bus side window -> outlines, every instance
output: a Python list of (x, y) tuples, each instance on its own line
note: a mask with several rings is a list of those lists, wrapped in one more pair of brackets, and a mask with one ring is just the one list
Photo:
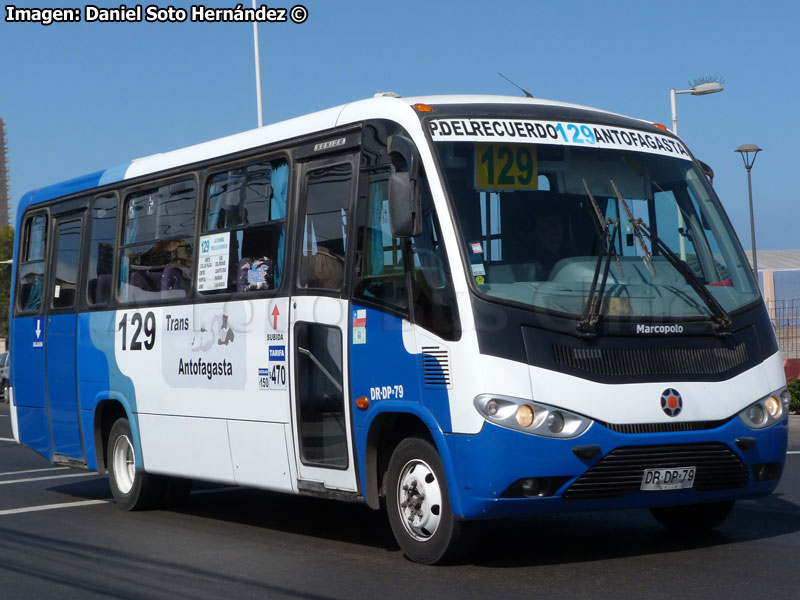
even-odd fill
[(411, 240), (412, 254), (410, 258), (412, 287), (411, 293), (414, 322), (446, 340), (460, 340), (461, 332), (456, 298), (447, 256), (442, 238), (438, 220), (426, 178), (421, 172), (420, 181), (420, 191), (422, 198), (423, 225), (422, 232)]
[(23, 244), (18, 272), (17, 307), (19, 313), (35, 313), (39, 311), (42, 304), (46, 251), (47, 227), (47, 215), (39, 213), (30, 217), (25, 221)]
[(109, 302), (112, 281), (117, 215), (117, 199), (115, 195), (98, 197), (94, 202), (91, 214), (91, 231), (87, 283), (87, 300), (90, 306), (106, 306)]
[(298, 279), (298, 287), (330, 290), (341, 290), (344, 278), (344, 268), (346, 247), (347, 215), (349, 209), (352, 179), (352, 168), (350, 164), (340, 164), (313, 170), (308, 175), (307, 182), (305, 216)]
[(149, 301), (163, 298), (181, 299), (188, 295), (192, 278), (193, 242), (195, 216), (196, 184), (193, 178), (165, 184), (129, 195), (126, 201), (124, 236), (120, 262), (120, 301), (125, 302)]
[(392, 236), (388, 205), (388, 182), (389, 172), (370, 175), (362, 174), (362, 181), (369, 181), (359, 193), (358, 249), (357, 253), (355, 297), (366, 301), (393, 306), (404, 311), (408, 310), (408, 292), (406, 283), (403, 254), (404, 241)]
[(52, 290), (51, 307), (55, 309), (66, 309), (74, 307), (77, 287), (78, 274), (80, 266), (79, 262), (81, 239), (82, 219), (63, 220), (57, 218), (54, 222), (56, 235), (54, 239), (55, 249), (55, 258), (53, 267), (55, 270), (54, 285)]
[[(200, 267), (198, 271), (198, 289), (202, 294), (272, 290), (279, 288), (282, 281), (289, 174), (287, 160), (276, 160), (232, 168), (212, 175), (208, 181), (205, 226), (205, 233), (200, 239)], [(228, 280), (215, 280), (209, 277), (211, 270), (203, 267), (210, 260), (227, 260)], [(215, 255), (211, 243), (223, 248), (222, 255)]]

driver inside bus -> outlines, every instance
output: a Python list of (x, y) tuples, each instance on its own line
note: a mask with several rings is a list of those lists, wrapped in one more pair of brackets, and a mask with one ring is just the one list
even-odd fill
[(554, 207), (549, 207), (549, 209), (539, 213), (535, 219), (532, 231), (532, 240), (530, 246), (530, 256), (535, 268), (535, 274), (534, 279), (538, 281), (547, 281), (556, 263), (566, 256), (564, 215)]
[(574, 254), (570, 250), (567, 238), (567, 227), (564, 208), (555, 202), (520, 198), (521, 202), (504, 205), (504, 219), (510, 226), (504, 240), (503, 247), (504, 260), (510, 265), (516, 281), (547, 281), (557, 261)]

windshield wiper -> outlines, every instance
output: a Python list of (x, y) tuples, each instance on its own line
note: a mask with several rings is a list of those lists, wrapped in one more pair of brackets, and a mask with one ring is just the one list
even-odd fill
[[(642, 235), (642, 231), (640, 227), (644, 222), (640, 219), (635, 219), (627, 204), (618, 189), (613, 180), (610, 180), (610, 184), (618, 200), (619, 204), (623, 207), (635, 237), (637, 240), (643, 253), (643, 257), (652, 275), (655, 276), (656, 272), (652, 261), (651, 254), (647, 248)], [(652, 245), (653, 241), (652, 238), (649, 238)]]
[[(584, 178), (583, 183), (588, 198), (592, 206), (598, 233), (605, 243), (604, 253), (598, 255), (594, 273), (582, 319), (576, 326), (582, 337), (590, 337), (594, 335), (594, 329), (600, 317), (610, 266), (611, 256), (615, 257), (621, 274), (623, 273), (622, 264), (613, 242), (619, 227), (619, 219), (608, 219), (604, 217)], [(603, 274), (599, 289), (596, 285), (602, 269)], [(609, 228), (613, 225), (613, 230)]]
[(619, 202), (623, 206), (633, 231), (641, 246), (644, 253), (644, 258), (654, 276), (655, 271), (650, 254), (647, 250), (642, 237), (646, 236), (651, 243), (651, 247), (658, 248), (667, 261), (677, 270), (700, 297), (711, 311), (717, 333), (721, 333), (731, 325), (731, 319), (728, 314), (693, 271), (640, 219), (635, 219), (613, 180), (609, 181)]

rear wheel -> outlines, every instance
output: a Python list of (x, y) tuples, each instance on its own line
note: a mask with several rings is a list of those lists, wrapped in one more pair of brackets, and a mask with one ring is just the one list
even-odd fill
[(107, 455), (109, 481), (112, 493), (119, 507), (125, 510), (144, 510), (155, 508), (160, 501), (164, 492), (164, 483), (160, 478), (151, 476), (144, 472), (136, 469), (133, 440), (129, 423), (126, 418), (119, 418), (112, 427), (109, 435)]
[(685, 533), (694, 533), (706, 531), (717, 527), (727, 518), (734, 506), (734, 501), (723, 501), (711, 503), (668, 507), (651, 508), (650, 512), (661, 525), (670, 530)]
[(386, 503), (389, 519), (395, 538), (406, 556), (412, 561), (425, 564), (449, 562), (461, 556), (466, 547), (463, 525), (454, 518), (441, 459), (433, 446), (422, 438), (408, 438), (399, 444), (392, 455), (387, 472), (387, 494)]

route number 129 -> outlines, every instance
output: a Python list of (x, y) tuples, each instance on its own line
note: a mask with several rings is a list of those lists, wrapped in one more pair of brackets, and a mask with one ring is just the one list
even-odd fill
[(524, 144), (476, 144), (475, 166), (476, 170), (476, 185), (479, 190), (504, 190), (521, 189), (534, 190), (538, 189), (537, 159), (535, 146)]
[[(128, 313), (123, 314), (122, 318), (118, 324), (118, 329), (121, 333), (121, 348), (124, 352), (129, 349), (132, 351), (146, 350), (150, 350), (154, 347), (156, 336), (156, 321), (153, 311), (148, 311), (143, 317), (141, 313), (137, 312), (133, 313), (128, 322)], [(130, 341), (128, 336), (130, 333)]]

